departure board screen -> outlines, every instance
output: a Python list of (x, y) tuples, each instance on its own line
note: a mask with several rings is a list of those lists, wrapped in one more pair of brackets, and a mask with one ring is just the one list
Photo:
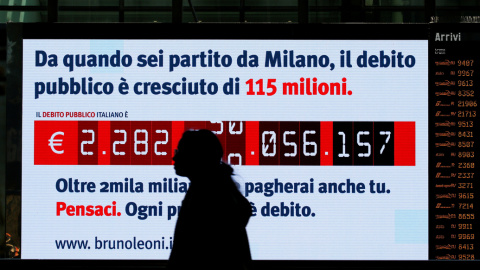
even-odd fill
[(432, 25), (430, 36), (430, 87), (429, 98), (430, 112), (429, 137), (431, 141), (429, 145), (430, 167), (429, 172), (430, 183), (429, 187), (430, 193), (430, 259), (442, 260), (478, 260), (478, 232), (475, 239), (475, 235), (479, 225), (478, 220), (477, 199), (479, 195), (476, 181), (479, 175), (475, 164), (478, 159), (478, 141), (478, 118), (477, 113), (478, 91), (478, 68), (480, 57), (478, 50), (480, 43), (480, 33), (475, 29), (475, 25)]
[[(188, 130), (208, 129), (216, 134), (224, 150), (222, 160), (234, 167), (234, 181), (253, 209), (247, 230), (253, 261), (397, 261), (476, 260), (476, 254), (476, 176), (475, 162), (477, 115), (476, 85), (480, 32), (469, 25), (340, 25), (248, 24), (216, 25), (124, 24), (12, 25), (9, 29), (22, 33), (14, 50), (21, 78), (16, 90), (9, 89), (11, 96), (18, 95), (22, 105), (11, 108), (18, 120), (14, 123), (21, 132), (21, 166), (9, 174), (22, 179), (21, 239), (22, 259), (82, 259), (167, 260), (175, 241), (173, 233), (183, 199), (190, 186), (189, 179), (175, 174), (173, 158), (182, 134)], [(204, 205), (205, 218), (222, 215), (217, 205)]]

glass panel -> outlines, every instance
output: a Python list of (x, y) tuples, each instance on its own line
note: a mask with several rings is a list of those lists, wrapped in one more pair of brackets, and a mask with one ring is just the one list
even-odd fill
[(0, 0), (0, 6), (46, 6), (48, 0)]
[(342, 1), (332, 0), (309, 0), (309, 23), (337, 23), (342, 21), (342, 18), (340, 8), (342, 4)]
[(167, 12), (125, 12), (124, 18), (125, 22), (159, 22), (170, 23), (172, 20), (172, 15), (171, 11)]
[(135, 7), (154, 6), (172, 6), (172, 0), (125, 0), (124, 5), (127, 7), (133, 6)]
[(340, 22), (341, 20), (341, 13), (338, 11), (323, 11), (325, 12), (319, 11), (321, 12), (309, 12), (309, 23), (331, 23)]
[(247, 22), (294, 22), (298, 21), (298, 13), (296, 12), (247, 12), (245, 16)]
[[(194, 7), (209, 6), (213, 7), (230, 6), (240, 6), (240, 0), (191, 0), (191, 2)], [(188, 0), (184, 0), (183, 3), (184, 6), (189, 6)], [(259, 2), (263, 2), (261, 1), (256, 1)]]
[(6, 41), (5, 28), (0, 28), (0, 33), (2, 41), (0, 45), (0, 89), (0, 130), (2, 131), (0, 134), (0, 234), (1, 232), (0, 239), (2, 247), (0, 247), (0, 251), (4, 251), (4, 253), (0, 254), (0, 260), (5, 257), (8, 249), (5, 252), (4, 249), (6, 240), (6, 227), (5, 212), (6, 192), (5, 188), (6, 160), (6, 98), (5, 94), (6, 84)]
[(0, 11), (0, 23), (13, 22), (45, 22), (46, 20), (46, 12), (32, 11)]
[[(5, 84), (5, 68), (6, 64), (3, 58), (0, 62), (0, 128), (3, 132), (0, 133), (0, 233), (3, 235), (0, 235), (0, 240), (3, 246), (0, 250), (4, 252), (3, 254), (0, 254), (0, 260), (6, 256), (7, 251), (4, 251), (5, 244), (6, 240), (5, 237), (5, 233), (9, 233), (6, 231), (5, 206), (6, 199), (5, 184), (5, 175), (6, 167), (5, 169), (6, 158), (5, 160), (6, 154), (6, 107)], [(6, 55), (5, 50), (2, 43), (2, 48), (1, 50), (4, 55)]]
[[(478, 0), (464, 0), (460, 1), (456, 0), (436, 0), (436, 6), (478, 6), (480, 5), (480, 1)], [(478, 16), (478, 13), (477, 14)]]
[(309, 0), (309, 5), (310, 7), (315, 6), (341, 6), (342, 2), (343, 1), (333, 0)]
[(424, 6), (425, 4), (425, 0), (365, 0), (365, 6)]
[(421, 23), (425, 21), (425, 16), (424, 12), (420, 11), (377, 11), (370, 17), (370, 21), (374, 22), (389, 23)]
[(298, 22), (298, 14), (297, 10), (298, 6), (298, 1), (294, 0), (267, 0), (263, 1), (249, 0), (245, 0), (245, 17), (247, 22)]
[(254, 0), (245, 0), (245, 5), (248, 6), (264, 6), (271, 7), (286, 6), (295, 7), (295, 9), (298, 5), (298, 1), (296, 0), (266, 0), (262, 1)]
[[(199, 21), (206, 22), (238, 22), (240, 14), (240, 0), (192, 0), (191, 2), (196, 12), (196, 15)], [(195, 20), (188, 1), (184, 0), (183, 3), (184, 7), (183, 14), (183, 22), (194, 22)]]
[(448, 21), (454, 22), (458, 22), (461, 18), (466, 16), (477, 17), (480, 15), (480, 11), (478, 10), (454, 10), (444, 9), (435, 10), (438, 17), (445, 22)]
[(98, 12), (78, 11), (59, 11), (58, 22), (119, 22), (119, 16), (118, 12)]
[[(268, 0), (264, 1), (252, 0), (245, 0), (245, 18), (247, 22), (280, 22), (297, 21), (297, 6), (298, 4), (296, 0)], [(192, 3), (199, 21), (206, 22), (238, 22), (240, 18), (240, 0), (194, 0)], [(183, 22), (193, 22), (194, 18), (190, 8), (188, 1), (183, 1), (184, 8), (183, 15)]]
[[(200, 11), (196, 10), (196, 15), (198, 20), (202, 22), (238, 22), (239, 20), (239, 16), (240, 16), (238, 11), (234, 12), (218, 12)], [(194, 22), (195, 20), (193, 15), (191, 11), (189, 10), (184, 10), (183, 15), (183, 22)]]
[(93, 6), (119, 6), (119, 0), (84, 0), (80, 1), (76, 0), (59, 0), (58, 2), (59, 6), (88, 6), (86, 7)]

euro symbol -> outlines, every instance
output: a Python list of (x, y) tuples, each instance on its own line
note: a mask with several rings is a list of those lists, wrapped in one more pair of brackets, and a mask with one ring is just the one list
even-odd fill
[(58, 131), (53, 134), (49, 140), (49, 144), (48, 144), (51, 148), (54, 153), (59, 154), (63, 154), (64, 152), (64, 150), (58, 151), (60, 150), (55, 149), (55, 146), (62, 146), (62, 139), (56, 139), (54, 138), (58, 135), (64, 135), (64, 133), (60, 131)]

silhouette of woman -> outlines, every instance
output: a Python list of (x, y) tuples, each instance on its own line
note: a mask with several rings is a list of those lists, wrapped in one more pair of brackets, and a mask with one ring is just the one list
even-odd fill
[(250, 269), (251, 257), (247, 234), (245, 228), (252, 213), (251, 206), (247, 199), (241, 194), (232, 178), (233, 170), (231, 166), (222, 162), (223, 150), (218, 138), (210, 130), (197, 130), (195, 131), (186, 131), (180, 140), (174, 158), (174, 168), (177, 175), (188, 177), (191, 183), (183, 201), (177, 220), (174, 236), (174, 242), (168, 264), (168, 269), (194, 269), (198, 268), (213, 269)]

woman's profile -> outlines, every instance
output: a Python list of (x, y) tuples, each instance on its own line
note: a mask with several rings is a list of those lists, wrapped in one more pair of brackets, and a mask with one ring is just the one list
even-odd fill
[(185, 132), (179, 142), (174, 158), (174, 168), (177, 175), (187, 177), (191, 183), (183, 201), (176, 224), (174, 236), (174, 242), (168, 264), (168, 269), (193, 269), (197, 268), (216, 269), (246, 269), (250, 268), (251, 257), (247, 234), (245, 228), (252, 213), (251, 206), (247, 199), (241, 194), (232, 178), (233, 170), (231, 166), (222, 162), (223, 150), (220, 142), (215, 134), (208, 130), (191, 130)]

